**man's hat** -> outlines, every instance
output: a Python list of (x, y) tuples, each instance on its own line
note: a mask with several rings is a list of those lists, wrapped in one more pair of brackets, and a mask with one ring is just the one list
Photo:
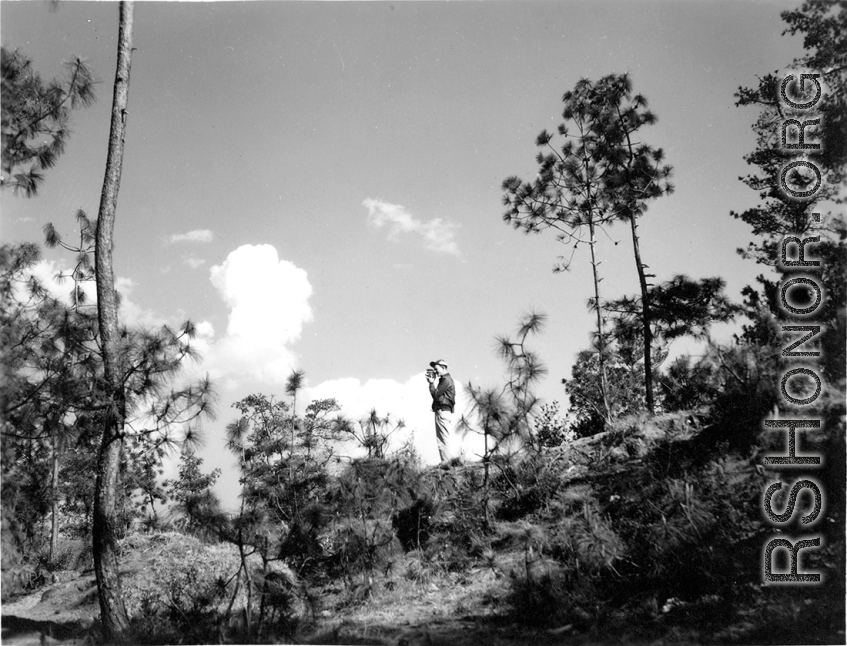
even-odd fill
[(436, 365), (440, 365), (444, 367), (447, 370), (448, 366), (446, 362), (442, 360), (437, 360), (429, 363), (430, 366), (434, 368)]

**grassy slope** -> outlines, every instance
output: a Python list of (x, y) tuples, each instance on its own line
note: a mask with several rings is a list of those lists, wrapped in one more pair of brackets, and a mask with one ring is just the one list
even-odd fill
[[(314, 604), (303, 609), (296, 631), (268, 632), (265, 641), (322, 644), (402, 644), (653, 643), (844, 643), (843, 525), (829, 520), (824, 547), (803, 562), (803, 569), (824, 571), (826, 583), (818, 586), (778, 587), (761, 585), (760, 561), (763, 545), (774, 533), (761, 516), (761, 494), (774, 475), (759, 470), (747, 454), (733, 452), (713, 429), (700, 429), (693, 419), (679, 416), (629, 423), (612, 432), (579, 441), (518, 466), (492, 467), (491, 524), (487, 529), (475, 522), (482, 516), (481, 465), (424, 473), (423, 487), (434, 502), (428, 544), (420, 550), (389, 549), (368, 568), (345, 579), (326, 580), (308, 589)], [(68, 573), (70, 578), (3, 607), (4, 644), (43, 628), (63, 640), (85, 632), (98, 612), (90, 573)], [(124, 544), (125, 586), (149, 587), (157, 556), (172, 552), (178, 538), (154, 540), (136, 538)]]

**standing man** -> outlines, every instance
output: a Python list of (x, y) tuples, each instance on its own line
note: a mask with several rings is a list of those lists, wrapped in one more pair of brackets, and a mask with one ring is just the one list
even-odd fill
[(449, 444), (451, 431), (453, 424), (453, 415), (455, 403), (455, 387), (453, 379), (449, 374), (447, 365), (442, 359), (429, 363), (435, 372), (427, 371), (427, 379), (429, 383), (429, 390), (433, 400), (432, 409), (434, 413), (435, 423), (436, 439), (441, 461), (441, 466), (447, 467), (451, 457)]

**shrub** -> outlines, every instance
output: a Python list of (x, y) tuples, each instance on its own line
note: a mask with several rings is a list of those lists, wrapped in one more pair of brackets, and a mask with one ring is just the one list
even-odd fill
[(409, 552), (405, 555), (403, 575), (406, 579), (416, 583), (421, 584), (429, 582), (432, 577), (432, 570), (426, 557), (421, 550), (414, 550)]
[(510, 582), (511, 588), (508, 600), (512, 608), (515, 618), (524, 624), (534, 626), (545, 626), (569, 621), (574, 603), (574, 590), (561, 569), (548, 568), (540, 574), (527, 573), (523, 575), (515, 572), (510, 573)]
[(555, 448), (572, 441), (577, 437), (575, 432), (570, 428), (567, 420), (559, 416), (559, 404), (556, 400), (549, 404), (542, 404), (540, 413), (534, 421), (535, 442), (539, 451)]
[[(241, 567), (241, 561), (236, 547), (225, 543), (210, 545), (190, 536), (174, 533), (144, 535), (131, 535), (121, 542), (122, 550), (152, 553), (148, 561), (122, 579), (124, 598), (129, 616), (140, 628), (139, 640), (153, 643), (178, 637), (181, 641), (206, 641), (227, 623), (231, 614), (243, 612), (247, 604), (247, 588), (237, 576)], [(287, 625), (295, 621), (306, 610), (299, 599), (296, 576), (279, 561), (269, 562), (265, 571), (258, 556), (254, 555), (247, 560), (252, 589), (253, 610), (264, 594), (266, 614)]]
[(471, 556), (478, 556), (481, 552), (480, 545), (484, 544), (491, 530), (487, 516), (488, 499), (479, 470), (468, 469), (453, 472), (435, 487), (432, 494), (434, 503), (430, 528), (430, 543), (426, 552), (431, 553), (438, 553), (429, 549), (434, 543), (451, 543), (451, 553), (453, 548), (464, 551)]
[(553, 556), (565, 565), (576, 576), (593, 576), (613, 566), (614, 562), (622, 558), (626, 552), (625, 544), (613, 529), (609, 520), (600, 514), (592, 503), (585, 501), (581, 514), (563, 518), (561, 522), (552, 528), (550, 539), (550, 549)]
[(398, 511), (392, 518), (392, 526), (405, 551), (409, 551), (425, 547), (430, 537), (430, 528), (434, 511), (434, 506), (431, 500), (427, 498), (421, 498), (416, 500), (409, 506)]
[(447, 572), (463, 572), (468, 570), (475, 560), (467, 547), (459, 543), (448, 533), (435, 533), (431, 539), (424, 553), (428, 560), (429, 567), (436, 571)]
[(2, 555), (2, 585), (0, 585), (0, 593), (2, 593), (2, 601), (6, 601), (11, 596), (25, 592), (30, 586), (36, 575), (36, 568), (25, 560), (23, 551), (11, 521), (7, 517), (6, 513), (2, 514), (2, 530), (0, 530), (0, 555)]
[(367, 520), (346, 519), (333, 527), (328, 540), (328, 550), (330, 554), (330, 572), (344, 575), (349, 579), (354, 575), (385, 567), (389, 564), (392, 554), (401, 548), (390, 524), (383, 520)]
[(58, 548), (50, 561), (49, 550), (43, 548), (41, 556), (45, 569), (51, 572), (62, 570), (72, 570), (93, 568), (93, 547), (90, 542), (79, 539), (60, 539)]
[(492, 483), (502, 501), (497, 509), (496, 514), (499, 519), (508, 521), (517, 520), (540, 509), (547, 507), (562, 487), (563, 470), (565, 466), (564, 462), (539, 453), (531, 453), (502, 467)]
[[(595, 580), (597, 571), (606, 567), (620, 548), (611, 531), (605, 527), (597, 531), (599, 525), (596, 515), (587, 518), (566, 518), (560, 525), (550, 529), (540, 526), (525, 524), (522, 533), (524, 545), (524, 567), (510, 572), (510, 593), (508, 600), (517, 621), (532, 625), (546, 625), (571, 622), (588, 616), (583, 606), (592, 608), (596, 602)], [(596, 539), (605, 545), (600, 551), (592, 550), (589, 532), (593, 528), (597, 532)], [(569, 534), (572, 530), (577, 536), (572, 540)]]
[[(184, 618), (217, 610), (225, 610), (227, 586), (241, 566), (235, 549), (225, 545), (205, 545), (195, 538), (175, 533), (152, 535), (149, 542), (150, 547), (159, 547), (159, 551), (146, 566), (131, 575), (123, 585), (126, 606), (129, 616)], [(138, 538), (135, 534), (135, 546), (138, 550)]]

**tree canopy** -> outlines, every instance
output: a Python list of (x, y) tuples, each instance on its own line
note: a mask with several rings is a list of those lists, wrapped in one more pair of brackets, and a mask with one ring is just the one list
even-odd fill
[(11, 51), (4, 47), (0, 50), (2, 74), (2, 172), (0, 187), (8, 187), (29, 197), (35, 196), (44, 180), (44, 170), (52, 168), (66, 148), (70, 133), (70, 118), (72, 110), (91, 105), (95, 100), (96, 79), (85, 62), (77, 57), (65, 62), (65, 77), (45, 82), (34, 68), (32, 61), (19, 50)]

